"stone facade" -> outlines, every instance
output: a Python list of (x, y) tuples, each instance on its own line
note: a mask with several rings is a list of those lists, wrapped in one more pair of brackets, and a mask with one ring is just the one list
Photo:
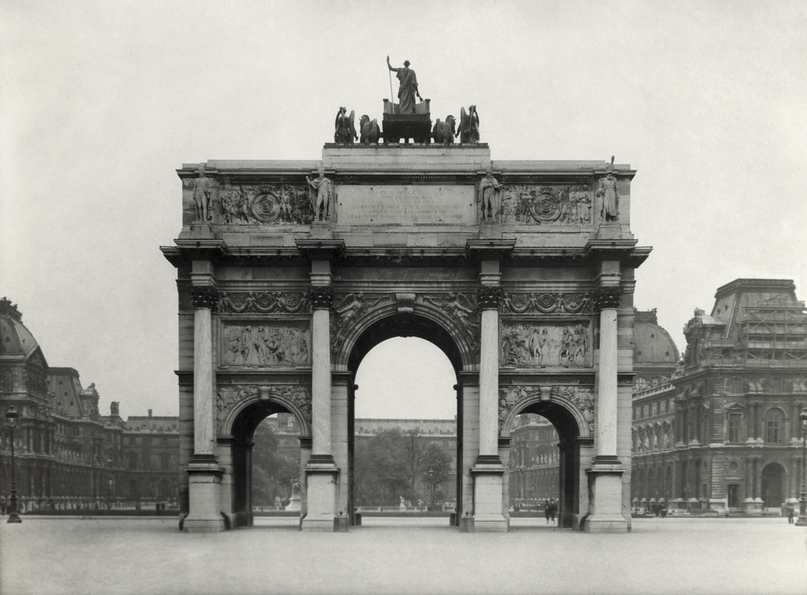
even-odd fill
[(687, 349), (677, 368), (657, 369), (658, 383), (640, 386), (634, 397), (633, 446), (634, 453), (633, 502), (639, 508), (660, 502), (674, 509), (730, 511), (758, 513), (767, 508), (778, 511), (782, 504), (796, 502), (801, 484), (801, 433), (798, 414), (807, 404), (807, 313), (803, 302), (796, 298), (794, 283), (790, 280), (738, 279), (718, 289), (711, 315), (699, 309), (685, 327)]
[[(124, 421), (119, 415), (119, 403), (113, 401), (109, 417), (100, 415), (98, 408), (99, 396), (94, 384), (83, 388), (77, 371), (71, 368), (49, 367), (40, 346), (22, 322), (22, 314), (4, 297), (0, 305), (0, 416), (13, 404), (19, 415), (14, 447), (21, 511), (153, 506), (157, 502), (177, 502), (179, 476), (178, 453), (178, 418), (167, 417), (130, 417)], [(7, 497), (11, 481), (11, 454), (10, 433), (4, 429), (0, 436), (0, 492)]]
[(531, 414), (525, 414), (518, 417), (512, 431), (509, 467), (509, 501), (511, 510), (517, 511), (541, 508), (548, 499), (559, 499), (560, 469), (560, 454), (557, 445), (560, 438), (551, 423), (539, 416)]
[(181, 487), (185, 531), (215, 531), (249, 521), (250, 434), (263, 417), (282, 410), (295, 416), (304, 434), (300, 456), (305, 472), (301, 525), (304, 530), (346, 530), (352, 517), (351, 456), (354, 438), (353, 399), (355, 373), (364, 355), (378, 343), (393, 336), (417, 336), (432, 341), (445, 352), (457, 372), (459, 520), (461, 530), (507, 530), (508, 447), (515, 417), (524, 411), (543, 415), (559, 429), (561, 449), (561, 524), (594, 531), (626, 531), (629, 525), (630, 415), (634, 270), (651, 251), (638, 246), (630, 231), (630, 166), (597, 162), (492, 161), (488, 147), (482, 143), (447, 147), (420, 145), (326, 145), (319, 161), (210, 161), (181, 167), (183, 227), (174, 245), (161, 248), (178, 273), (179, 339), (180, 459), (186, 474)]

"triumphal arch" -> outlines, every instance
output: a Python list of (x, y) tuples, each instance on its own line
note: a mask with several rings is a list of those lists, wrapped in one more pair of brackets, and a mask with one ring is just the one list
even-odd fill
[[(303, 430), (300, 445), (302, 470), (300, 520), (301, 530), (347, 531), (353, 522), (352, 482), (354, 377), (362, 359), (377, 343), (399, 335), (428, 339), (446, 353), (456, 372), (458, 435), (458, 499), (454, 524), (462, 531), (507, 531), (509, 524), (507, 482), (510, 430), (518, 413), (538, 413), (554, 423), (560, 437), (560, 525), (593, 532), (625, 532), (629, 525), (634, 270), (651, 250), (638, 246), (630, 231), (631, 167), (602, 161), (496, 161), (474, 131), (456, 144), (436, 133), (405, 143), (409, 123), (394, 103), (386, 103), (384, 127), (357, 144), (339, 129), (353, 126), (343, 108), (337, 117), (335, 143), (325, 145), (317, 161), (210, 161), (181, 167), (183, 228), (174, 245), (161, 248), (178, 272), (180, 429), (184, 531), (214, 531), (251, 524), (251, 435), (267, 415), (282, 411), (292, 413)], [(422, 119), (431, 126), (427, 100), (412, 119), (413, 131)]]

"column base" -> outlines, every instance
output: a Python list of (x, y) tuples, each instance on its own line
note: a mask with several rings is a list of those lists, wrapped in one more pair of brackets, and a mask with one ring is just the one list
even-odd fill
[(474, 499), (473, 532), (507, 532), (509, 527), (503, 509), (502, 493), (504, 469), (497, 455), (478, 457), (476, 466), (470, 470), (474, 480)]
[(610, 457), (596, 456), (592, 468), (588, 470), (590, 499), (590, 515), (585, 519), (584, 531), (590, 533), (625, 533), (629, 531), (629, 522), (622, 513), (622, 476), (624, 469), (616, 457)]
[(301, 531), (314, 532), (340, 532), (347, 531), (347, 516), (343, 515), (345, 522), (340, 524), (340, 518), (336, 510), (336, 491), (337, 479), (340, 469), (336, 467), (332, 455), (312, 455), (305, 469), (306, 478), (307, 512), (300, 525)]
[(213, 455), (194, 455), (189, 463), (187, 471), (189, 476), (189, 512), (182, 522), (182, 531), (190, 533), (200, 533), (219, 532), (225, 530), (226, 524), (221, 512), (220, 499), (220, 489), (223, 472)]

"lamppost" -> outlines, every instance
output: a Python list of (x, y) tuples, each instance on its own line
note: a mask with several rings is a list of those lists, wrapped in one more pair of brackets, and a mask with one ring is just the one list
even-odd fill
[(14, 407), (10, 405), (5, 415), (6, 424), (11, 430), (11, 468), (12, 473), (11, 480), (11, 491), (9, 501), (9, 517), (6, 523), (22, 523), (17, 511), (17, 500), (18, 502), (15, 479), (16, 475), (14, 452), (14, 429), (16, 428), (18, 415)]
[(802, 452), (802, 484), (799, 502), (800, 503), (799, 512), (799, 516), (795, 525), (802, 526), (807, 525), (807, 457), (804, 456), (807, 451), (807, 406), (801, 410), (800, 416), (802, 433), (802, 441), (803, 445)]

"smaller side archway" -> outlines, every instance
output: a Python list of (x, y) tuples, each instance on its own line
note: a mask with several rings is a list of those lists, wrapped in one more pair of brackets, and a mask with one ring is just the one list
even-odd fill
[(517, 415), (528, 413), (537, 414), (548, 420), (554, 426), (559, 438), (558, 446), (559, 452), (559, 503), (558, 526), (567, 528), (580, 529), (588, 512), (588, 485), (585, 469), (591, 462), (593, 455), (593, 439), (588, 421), (581, 409), (552, 389), (548, 388), (522, 400), (502, 417), (501, 433), (502, 437), (510, 437)]
[(778, 508), (784, 503), (786, 496), (786, 471), (783, 465), (777, 462), (770, 462), (762, 469), (761, 476), (761, 481), (762, 497), (765, 507), (770, 508)]

